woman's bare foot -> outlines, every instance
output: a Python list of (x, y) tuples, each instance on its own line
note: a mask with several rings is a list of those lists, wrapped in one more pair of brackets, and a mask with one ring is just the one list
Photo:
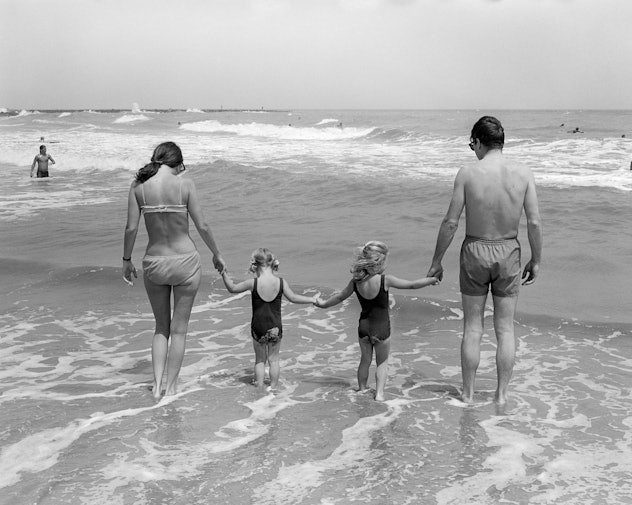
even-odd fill
[(161, 391), (160, 387), (158, 386), (154, 383), (151, 387), (152, 395), (154, 399), (154, 400), (159, 401), (162, 397), (165, 391)]

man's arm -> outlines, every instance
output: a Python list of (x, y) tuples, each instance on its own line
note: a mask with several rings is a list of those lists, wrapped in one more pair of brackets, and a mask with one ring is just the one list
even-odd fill
[(437, 239), (435, 250), (431, 266), (426, 277), (435, 277), (442, 281), (443, 278), (443, 268), (441, 262), (446, 251), (451, 243), (458, 228), (459, 220), (465, 205), (465, 185), (464, 180), (465, 178), (464, 169), (460, 169), (455, 179), (453, 193), (449, 208), (445, 217), (441, 224)]
[(53, 164), (55, 164), (55, 161), (51, 155), (49, 153), (48, 158), (52, 163)]
[(535, 181), (531, 173), (525, 196), (524, 206), (527, 223), (528, 238), (531, 251), (531, 258), (523, 270), (522, 278), (525, 279), (522, 284), (532, 284), (538, 275), (541, 258), (542, 244), (542, 230)]

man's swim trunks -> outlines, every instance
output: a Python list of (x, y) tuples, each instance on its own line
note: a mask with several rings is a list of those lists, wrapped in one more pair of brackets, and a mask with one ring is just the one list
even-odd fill
[(476, 237), (466, 236), (461, 249), (460, 262), (460, 289), (462, 294), (473, 296), (487, 295), (490, 284), (492, 295), (500, 297), (512, 297), (518, 295), (520, 284), (520, 245), (517, 238), (494, 240), (481, 239)]
[(377, 295), (373, 298), (369, 299), (365, 298), (358, 292), (356, 284), (354, 282), (354, 290), (360, 303), (362, 309), (359, 321), (358, 334), (359, 338), (369, 337), (372, 344), (385, 340), (390, 337), (389, 300), (388, 292), (384, 288), (384, 274), (381, 279), (380, 289)]
[(49, 177), (49, 172), (47, 171), (39, 171), (38, 169), (36, 176), (38, 178), (42, 178)]
[(253, 339), (261, 344), (274, 344), (281, 341), (282, 337), (281, 303), (283, 292), (283, 280), (281, 277), (279, 290), (275, 298), (271, 301), (263, 300), (258, 293), (257, 288), (257, 279), (255, 278), (252, 293), (252, 310), (251, 333)]
[(188, 284), (191, 279), (200, 271), (200, 257), (198, 251), (196, 250), (192, 252), (184, 254), (164, 256), (155, 256), (145, 255), (142, 263), (144, 274), (153, 284), (176, 286)]

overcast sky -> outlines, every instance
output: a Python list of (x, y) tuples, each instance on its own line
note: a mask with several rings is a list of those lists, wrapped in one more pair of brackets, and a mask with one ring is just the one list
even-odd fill
[(414, 108), (418, 109), (449, 108), (632, 108), (632, 0), (0, 0), (0, 107), (34, 109), (57, 108), (129, 108), (134, 101), (144, 108)]

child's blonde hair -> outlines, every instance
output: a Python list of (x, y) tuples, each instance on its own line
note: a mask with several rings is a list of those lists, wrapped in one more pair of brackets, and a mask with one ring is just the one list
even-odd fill
[(379, 241), (368, 241), (363, 247), (359, 247), (356, 251), (356, 257), (352, 264), (351, 271), (353, 279), (360, 282), (370, 276), (383, 273), (386, 267), (386, 261), (388, 253), (388, 249), (387, 245)]
[(251, 256), (251, 261), (249, 269), (250, 272), (255, 273), (260, 268), (267, 266), (271, 267), (273, 271), (277, 271), (279, 267), (279, 262), (276, 258), (271, 251), (265, 248), (259, 248), (254, 250)]

